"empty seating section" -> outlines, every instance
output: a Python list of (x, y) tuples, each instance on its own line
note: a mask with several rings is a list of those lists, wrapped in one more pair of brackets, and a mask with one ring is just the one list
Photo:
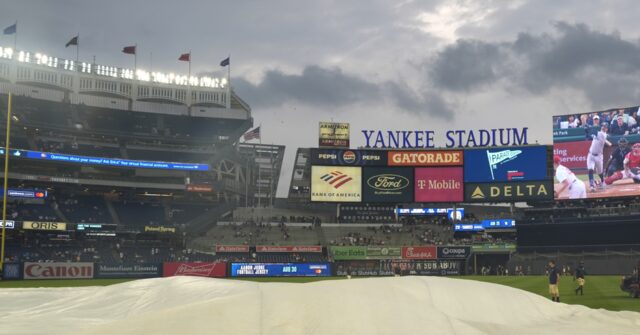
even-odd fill
[(76, 197), (72, 196), (64, 197), (59, 196), (57, 202), (60, 209), (69, 222), (76, 223), (112, 223), (112, 219), (105, 204), (105, 202), (103, 198), (99, 196), (86, 196)]
[(183, 224), (188, 222), (194, 219), (208, 211), (211, 205), (198, 205), (172, 204), (170, 212), (170, 221), (175, 224)]
[(164, 208), (161, 204), (153, 203), (145, 203), (128, 201), (124, 202), (114, 203), (114, 207), (119, 218), (121, 224), (134, 226), (157, 225), (166, 223), (165, 217)]
[(61, 221), (61, 220), (56, 213), (49, 204), (18, 204), (14, 203), (7, 205), (7, 215), (8, 219), (19, 221)]

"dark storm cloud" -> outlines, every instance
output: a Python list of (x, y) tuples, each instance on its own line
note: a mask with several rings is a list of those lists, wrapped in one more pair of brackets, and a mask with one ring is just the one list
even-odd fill
[(272, 106), (281, 104), (288, 101), (294, 101), (317, 106), (334, 107), (375, 99), (380, 95), (379, 88), (375, 85), (357, 77), (343, 73), (341, 69), (337, 68), (327, 69), (316, 66), (306, 66), (301, 74), (286, 74), (278, 70), (269, 70), (264, 73), (264, 77), (258, 85), (254, 85), (243, 79), (234, 80), (233, 84), (236, 90), (247, 96), (252, 103), (262, 106)]
[(328, 69), (317, 66), (306, 66), (301, 74), (286, 74), (278, 70), (269, 70), (264, 73), (264, 77), (258, 84), (254, 84), (243, 78), (233, 78), (233, 85), (235, 90), (254, 106), (265, 107), (279, 106), (288, 102), (294, 102), (321, 107), (335, 108), (359, 103), (370, 104), (378, 104), (386, 102), (401, 111), (416, 113), (423, 113), (442, 118), (451, 118), (452, 112), (445, 100), (432, 94), (416, 94), (407, 84), (388, 81), (381, 84), (370, 82), (357, 76), (345, 73), (339, 68)]
[(640, 84), (638, 77), (640, 70), (640, 44), (635, 40), (625, 40), (618, 32), (608, 33), (596, 31), (583, 24), (570, 24), (563, 22), (553, 23), (553, 33), (535, 35), (521, 32), (514, 41), (505, 43), (490, 43), (477, 40), (460, 40), (439, 52), (427, 66), (427, 73), (434, 86), (446, 91), (459, 92), (483, 89), (499, 80), (506, 80), (510, 88), (523, 90), (536, 95), (545, 94), (555, 88), (569, 88), (583, 92), (592, 103), (597, 106), (637, 101), (640, 96), (637, 88)]
[(501, 64), (504, 57), (498, 45), (496, 45), (475, 40), (459, 40), (456, 44), (450, 46), (439, 52), (429, 73), (436, 86), (456, 91), (466, 91), (478, 85), (485, 83), (493, 82), (498, 76)]

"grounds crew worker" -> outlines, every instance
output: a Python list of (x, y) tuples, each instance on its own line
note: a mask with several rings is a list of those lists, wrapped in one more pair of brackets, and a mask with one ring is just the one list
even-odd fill
[(560, 280), (560, 275), (556, 267), (555, 261), (551, 260), (548, 262), (549, 267), (548, 271), (549, 275), (549, 292), (551, 296), (552, 301), (560, 302), (558, 285)]
[(580, 291), (580, 295), (583, 295), (583, 291), (585, 282), (585, 278), (586, 272), (584, 267), (584, 263), (581, 261), (578, 266), (575, 270), (574, 276), (574, 280), (577, 281), (578, 286), (575, 290), (575, 294), (577, 295), (579, 290)]

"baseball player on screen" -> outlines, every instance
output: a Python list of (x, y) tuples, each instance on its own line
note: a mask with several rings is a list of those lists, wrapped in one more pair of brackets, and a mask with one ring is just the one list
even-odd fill
[(590, 129), (588, 129), (587, 138), (591, 140), (591, 144), (587, 158), (587, 166), (589, 177), (590, 191), (595, 192), (596, 182), (594, 176), (594, 172), (600, 176), (600, 183), (604, 183), (604, 172), (603, 163), (604, 145), (611, 146), (611, 143), (607, 140), (608, 124), (603, 122), (598, 132), (597, 128), (600, 124), (600, 119), (598, 115), (595, 115), (593, 119), (595, 125)]
[(575, 176), (575, 174), (569, 169), (561, 164), (561, 156), (555, 155), (553, 160), (555, 172), (555, 176), (560, 184), (559, 188), (556, 189), (555, 194), (555, 198), (562, 194), (568, 188), (569, 195), (569, 199), (582, 199), (587, 197), (585, 184)]
[(625, 156), (624, 163), (624, 170), (620, 171), (616, 171), (613, 175), (605, 179), (605, 184), (610, 186), (614, 182), (621, 179), (626, 178), (632, 178), (635, 183), (640, 183), (640, 143), (637, 143), (632, 146), (632, 150)]

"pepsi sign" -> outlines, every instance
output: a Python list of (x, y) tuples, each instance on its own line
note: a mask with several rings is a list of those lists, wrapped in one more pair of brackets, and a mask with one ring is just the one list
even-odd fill
[(351, 166), (387, 166), (387, 155), (385, 151), (363, 150), (347, 150), (325, 149), (311, 149), (310, 154), (310, 160), (312, 165)]

